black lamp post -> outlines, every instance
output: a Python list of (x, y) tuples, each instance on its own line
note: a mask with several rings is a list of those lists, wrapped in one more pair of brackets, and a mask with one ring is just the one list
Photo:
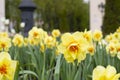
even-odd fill
[(33, 17), (33, 13), (36, 8), (36, 5), (30, 0), (22, 0), (21, 5), (20, 3), (19, 8), (21, 11), (21, 21), (25, 23), (24, 31), (22, 32), (24, 32), (24, 36), (28, 36), (28, 31), (33, 27), (34, 23)]

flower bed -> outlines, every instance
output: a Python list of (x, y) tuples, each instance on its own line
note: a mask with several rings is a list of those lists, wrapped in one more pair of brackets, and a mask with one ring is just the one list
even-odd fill
[[(62, 35), (58, 29), (55, 29), (49, 34), (41, 28), (34, 27), (28, 32), (28, 37), (24, 37), (20, 34), (16, 34), (14, 37), (10, 38), (7, 33), (3, 32), (0, 33), (0, 49), (1, 53), (0, 54), (0, 80), (13, 80), (13, 76), (15, 80), (118, 80), (120, 76), (120, 59), (120, 28), (117, 29), (116, 32), (112, 33), (109, 35), (105, 36), (105, 38), (103, 38), (102, 32), (97, 30), (93, 32), (85, 30), (86, 31), (81, 32), (77, 31), (73, 33), (69, 33), (69, 32), (63, 34)], [(11, 61), (15, 59), (13, 66), (6, 67), (9, 65), (12, 65)], [(7, 53), (7, 57), (4, 58), (6, 59), (2, 59), (2, 55), (6, 56)], [(6, 60), (10, 60), (8, 61), (6, 63)]]

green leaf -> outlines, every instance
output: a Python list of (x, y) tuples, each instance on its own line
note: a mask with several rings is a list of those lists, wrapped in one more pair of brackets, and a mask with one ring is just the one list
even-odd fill
[(61, 57), (63, 55), (59, 55), (57, 58), (57, 63), (55, 67), (55, 73), (54, 80), (59, 80), (60, 67)]
[(21, 75), (26, 74), (30, 74), (36, 76), (34, 77), (38, 78), (38, 76), (35, 72), (27, 70), (23, 70), (18, 73)]

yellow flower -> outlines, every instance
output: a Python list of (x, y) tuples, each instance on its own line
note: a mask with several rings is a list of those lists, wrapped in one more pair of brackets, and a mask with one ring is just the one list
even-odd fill
[(52, 36), (55, 37), (59, 37), (61, 33), (60, 33), (59, 29), (54, 29), (52, 32)]
[(92, 45), (88, 46), (88, 47), (87, 51), (88, 49), (88, 53), (90, 53), (90, 55), (94, 55), (94, 53), (95, 49), (93, 45)]
[(118, 44), (119, 42), (119, 40), (118, 39), (114, 39), (109, 42), (111, 43)]
[(8, 33), (6, 32), (0, 32), (0, 37), (8, 37)]
[(24, 42), (23, 36), (19, 34), (16, 34), (13, 39), (12, 41), (14, 45), (19, 47), (23, 46)]
[(61, 39), (62, 41), (62, 42), (58, 47), (58, 52), (63, 53), (65, 58), (67, 61), (68, 62), (74, 62), (74, 60), (78, 60), (78, 63), (85, 59), (86, 57), (87, 46), (88, 44), (87, 40), (83, 37), (82, 33), (78, 32), (76, 32), (72, 34), (68, 33), (63, 34)]
[(28, 38), (24, 38), (24, 46), (27, 46), (28, 44)]
[(108, 34), (105, 38), (106, 41), (109, 42), (113, 39), (113, 37), (111, 33), (109, 36)]
[(44, 37), (47, 35), (47, 31), (46, 33), (42, 28), (33, 27), (29, 32), (29, 34), (28, 38), (33, 40), (29, 40), (30, 44), (35, 45), (40, 44), (43, 39), (44, 41)]
[(9, 54), (5, 52), (1, 52), (0, 55), (0, 80), (14, 80), (14, 77), (17, 64), (17, 61), (15, 61), (11, 60), (11, 58)]
[(113, 34), (107, 35), (105, 38), (106, 41), (110, 43), (111, 42), (116, 43), (117, 44), (120, 40), (120, 38), (119, 33), (115, 33)]
[(57, 50), (59, 49), (56, 49), (55, 54), (58, 55), (61, 53)]
[(120, 39), (120, 33), (115, 32), (113, 35), (116, 39)]
[(92, 35), (91, 31), (85, 31), (83, 34), (84, 38), (86, 38), (89, 43), (92, 43)]
[(31, 38), (38, 39), (42, 38), (43, 34), (43, 29), (35, 27), (33, 27), (29, 32), (29, 37)]
[(93, 40), (96, 41), (100, 41), (101, 40), (103, 36), (101, 31), (95, 30), (95, 32), (93, 34)]
[(39, 41), (33, 38), (28, 38), (28, 41), (30, 45), (36, 45), (40, 42)]
[(113, 58), (115, 56), (117, 52), (116, 45), (113, 43), (109, 43), (106, 48), (107, 52), (110, 53), (110, 54)]
[(46, 38), (45, 36), (44, 43), (46, 46), (46, 47), (51, 48), (56, 46), (56, 39), (51, 36), (47, 36)]
[(117, 45), (116, 43), (116, 48), (117, 52), (120, 52), (120, 43), (118, 43)]
[(115, 31), (118, 32), (120, 33), (120, 27)]
[(108, 65), (107, 68), (106, 68), (102, 66), (97, 66), (93, 71), (92, 79), (95, 80), (118, 80), (120, 77), (120, 73), (116, 74), (116, 69), (112, 66)]
[(8, 51), (11, 46), (11, 39), (7, 37), (1, 37), (0, 40), (0, 51)]
[(44, 52), (45, 50), (45, 46), (41, 41), (40, 47), (40, 51)]
[(120, 59), (120, 43), (118, 43), (117, 45), (116, 43), (117, 55), (118, 59)]

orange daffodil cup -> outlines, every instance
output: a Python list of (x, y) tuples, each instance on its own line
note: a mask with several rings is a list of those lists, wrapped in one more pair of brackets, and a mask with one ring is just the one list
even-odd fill
[(0, 80), (14, 80), (15, 71), (17, 66), (17, 61), (11, 60), (11, 59), (10, 55), (6, 52), (1, 52), (0, 55)]

